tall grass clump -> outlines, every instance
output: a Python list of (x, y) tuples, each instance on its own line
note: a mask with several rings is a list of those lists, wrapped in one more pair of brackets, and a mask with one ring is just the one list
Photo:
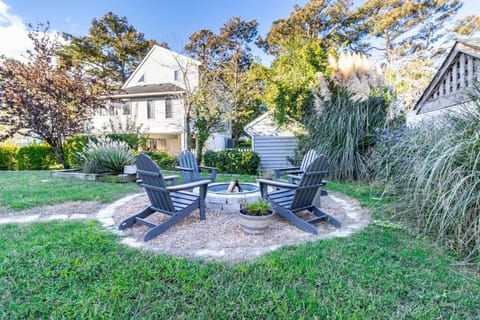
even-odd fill
[(387, 117), (388, 101), (383, 84), (383, 78), (364, 56), (355, 54), (341, 54), (337, 59), (330, 56), (326, 74), (318, 74), (318, 86), (314, 91), (314, 106), (312, 114), (304, 122), (307, 133), (301, 140), (299, 144), (301, 154), (310, 149), (314, 149), (319, 153), (325, 154), (329, 160), (329, 174), (331, 178), (338, 180), (356, 180), (365, 176), (367, 170), (364, 156), (375, 141), (375, 128), (384, 126)]
[(399, 212), (417, 223), (421, 230), (435, 238), (437, 242), (471, 259), (479, 259), (480, 235), (480, 106), (477, 102), (476, 108), (465, 108), (460, 112), (451, 113), (431, 123), (395, 134), (385, 132), (371, 158), (372, 170), (375, 180), (385, 186), (385, 191), (399, 197)]
[(97, 138), (99, 139), (89, 141), (85, 146), (81, 152), (77, 152), (76, 154), (82, 167), (84, 172), (89, 173), (99, 173), (117, 174), (122, 173), (125, 165), (132, 165), (135, 161), (135, 156), (127, 143), (119, 140), (115, 141), (108, 138)]

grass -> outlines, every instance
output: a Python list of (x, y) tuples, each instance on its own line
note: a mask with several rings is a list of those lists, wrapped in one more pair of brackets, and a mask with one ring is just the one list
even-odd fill
[[(118, 243), (118, 237), (105, 230), (96, 222), (51, 222), (22, 225), (0, 225), (0, 319), (70, 318), (81, 319), (101, 318), (132, 319), (160, 318), (165, 319), (230, 319), (234, 318), (261, 319), (480, 319), (480, 276), (454, 268), (456, 260), (420, 237), (413, 237), (407, 230), (384, 224), (374, 224), (348, 238), (338, 238), (295, 246), (284, 247), (252, 262), (236, 264), (212, 263), (173, 258), (168, 256), (129, 248)], [(359, 184), (338, 184), (331, 182), (328, 188), (344, 192), (359, 199), (362, 204), (372, 208), (381, 208), (381, 201), (371, 196), (368, 188)], [(118, 185), (108, 185), (115, 190)]]
[(0, 173), (0, 206), (12, 210), (20, 210), (43, 205), (47, 205), (71, 201), (89, 201), (110, 202), (128, 193), (136, 192), (140, 190), (136, 184), (132, 183), (121, 184), (117, 183), (98, 182), (52, 178), (49, 171), (29, 171), (7, 172), (4, 171)]

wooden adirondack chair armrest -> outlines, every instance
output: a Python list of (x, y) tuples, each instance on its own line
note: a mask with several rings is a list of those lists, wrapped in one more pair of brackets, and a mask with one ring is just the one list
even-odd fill
[(262, 179), (258, 179), (256, 180), (261, 186), (262, 184), (264, 185), (281, 188), (294, 189), (298, 188), (298, 185), (285, 182), (276, 181), (272, 180)]
[(283, 171), (284, 172), (294, 170), (298, 170), (301, 168), (298, 166), (294, 167), (280, 168), (274, 169), (275, 178), (278, 179), (279, 179)]
[(194, 171), (193, 168), (190, 168), (177, 166), (175, 168), (179, 170), (186, 171), (192, 171), (192, 172)]
[(198, 165), (199, 169), (203, 169), (211, 171), (217, 171), (217, 168), (213, 167), (205, 166), (199, 166)]
[(200, 180), (192, 182), (182, 184), (174, 186), (170, 186), (166, 189), (170, 192), (180, 191), (190, 189), (192, 189), (196, 187), (200, 187), (208, 185), (211, 181), (207, 179), (203, 179), (205, 180)]
[(302, 170), (290, 170), (285, 173), (290, 174), (301, 174), (305, 172)]

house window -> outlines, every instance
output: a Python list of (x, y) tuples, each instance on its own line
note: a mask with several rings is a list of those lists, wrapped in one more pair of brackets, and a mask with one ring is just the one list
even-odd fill
[(109, 105), (109, 109), (108, 114), (111, 116), (117, 116), (119, 113), (119, 104), (118, 102), (114, 102)]
[(162, 139), (157, 139), (157, 149), (161, 150), (165, 150), (166, 148), (166, 139), (160, 138)]
[(131, 102), (129, 101), (123, 101), (122, 104), (122, 114), (125, 115), (131, 115)]
[(155, 111), (154, 107), (155, 105), (153, 100), (147, 100), (147, 119), (154, 119), (155, 117)]
[(144, 83), (145, 81), (145, 75), (142, 75), (138, 80), (137, 82), (140, 83)]
[(167, 142), (166, 144), (166, 139), (162, 138), (157, 138), (155, 139), (149, 139), (148, 145), (151, 150), (166, 150)]
[(172, 100), (170, 98), (166, 98), (168, 99), (165, 99), (165, 118), (172, 118)]
[(179, 81), (179, 70), (175, 70), (174, 73), (174, 81)]

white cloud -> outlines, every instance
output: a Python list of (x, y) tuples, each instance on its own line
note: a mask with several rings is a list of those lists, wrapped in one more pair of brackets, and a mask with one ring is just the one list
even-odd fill
[(21, 17), (15, 15), (10, 12), (10, 7), (1, 0), (0, 1), (0, 43), (2, 44), (0, 47), (0, 54), (3, 54), (10, 58), (13, 58), (21, 60), (25, 60), (25, 56), (26, 50), (31, 49), (33, 46), (31, 41), (28, 37), (28, 31), (26, 26)]

